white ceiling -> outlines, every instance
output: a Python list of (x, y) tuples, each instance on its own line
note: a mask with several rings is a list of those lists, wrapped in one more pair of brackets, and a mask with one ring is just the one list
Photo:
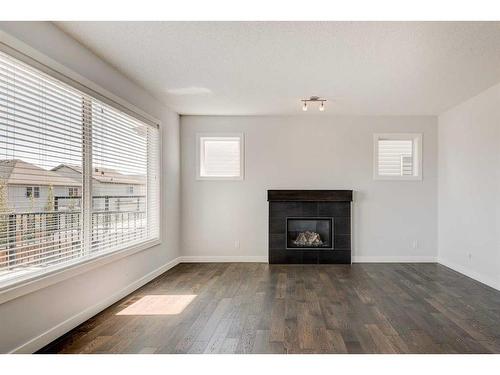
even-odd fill
[(287, 114), (302, 113), (299, 99), (317, 94), (328, 99), (326, 113), (344, 114), (397, 115), (433, 115), (438, 114), (500, 81), (500, 22), (56, 22), (57, 26), (72, 36), (179, 113), (205, 115)]

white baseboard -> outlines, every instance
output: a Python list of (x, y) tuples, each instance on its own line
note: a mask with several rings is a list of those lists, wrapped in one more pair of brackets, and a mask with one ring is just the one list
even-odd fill
[(180, 263), (206, 263), (229, 262), (247, 262), (264, 263), (268, 263), (268, 256), (180, 256)]
[(465, 267), (449, 261), (442, 258), (438, 258), (438, 263), (453, 270), (473, 279), (488, 286), (497, 290), (500, 290), (500, 280), (495, 280), (468, 269)]
[(71, 317), (43, 333), (11, 351), (10, 353), (32, 353), (42, 348), (46, 345), (90, 318), (113, 304), (160, 275), (180, 263), (179, 258), (176, 258), (151, 272), (125, 287), (119, 291), (100, 302)]
[(430, 256), (352, 256), (352, 263), (437, 263), (437, 258)]
[[(182, 256), (178, 258), (180, 263), (195, 263), (240, 262), (245, 262), (268, 263), (268, 256)], [(387, 256), (353, 256), (352, 261), (354, 263), (437, 263), (437, 258), (429, 256), (393, 256), (395, 257)]]

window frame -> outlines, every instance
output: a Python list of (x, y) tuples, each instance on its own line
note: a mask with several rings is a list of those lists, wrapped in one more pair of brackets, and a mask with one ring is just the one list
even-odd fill
[(9, 282), (0, 286), (0, 304), (76, 276), (90, 270), (149, 249), (162, 243), (164, 238), (164, 232), (162, 228), (164, 221), (162, 209), (163, 201), (161, 192), (164, 179), (162, 171), (163, 165), (161, 154), (163, 139), (163, 129), (159, 120), (118, 96), (105, 89), (101, 86), (86, 78), (21, 41), (0, 30), (0, 51), (55, 79), (97, 99), (122, 112), (158, 129), (158, 195), (157, 199), (158, 207), (158, 218), (159, 232), (158, 237), (108, 252), (80, 258), (74, 261), (47, 267), (43, 272), (35, 272), (22, 276), (14, 278)]
[(36, 199), (40, 198), (40, 185), (34, 186), (30, 185), (32, 186), (26, 186), (25, 189), (25, 197), (29, 199)]
[[(202, 181), (240, 181), (244, 180), (245, 152), (245, 147), (244, 132), (208, 132), (206, 133), (196, 133), (196, 179)], [(201, 156), (202, 138), (239, 138), (240, 148), (239, 147), (240, 155), (240, 172), (239, 176), (201, 176)]]
[(78, 197), (80, 196), (79, 191), (79, 187), (74, 186), (76, 187), (69, 186), (68, 189), (68, 197)]
[[(381, 181), (421, 181), (423, 178), (423, 133), (375, 133), (373, 136), (373, 179)], [(379, 166), (378, 162), (379, 152), (379, 140), (412, 140), (413, 174), (414, 175), (387, 176), (379, 174)]]

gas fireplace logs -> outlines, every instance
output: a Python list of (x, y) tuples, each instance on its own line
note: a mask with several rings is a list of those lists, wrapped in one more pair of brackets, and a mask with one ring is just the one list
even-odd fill
[(310, 247), (321, 246), (323, 245), (323, 241), (321, 239), (320, 234), (315, 232), (310, 231), (306, 231), (304, 232), (300, 232), (296, 239), (293, 242), (295, 245), (300, 246)]

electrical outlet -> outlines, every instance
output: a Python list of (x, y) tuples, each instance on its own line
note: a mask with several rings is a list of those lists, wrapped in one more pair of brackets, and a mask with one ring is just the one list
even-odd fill
[(240, 241), (238, 240), (237, 239), (234, 243), (235, 249), (239, 249), (240, 247)]
[(472, 259), (472, 253), (468, 253), (468, 258), (470, 262)]
[(419, 245), (418, 240), (414, 240), (412, 244), (412, 248), (414, 249), (418, 249)]

